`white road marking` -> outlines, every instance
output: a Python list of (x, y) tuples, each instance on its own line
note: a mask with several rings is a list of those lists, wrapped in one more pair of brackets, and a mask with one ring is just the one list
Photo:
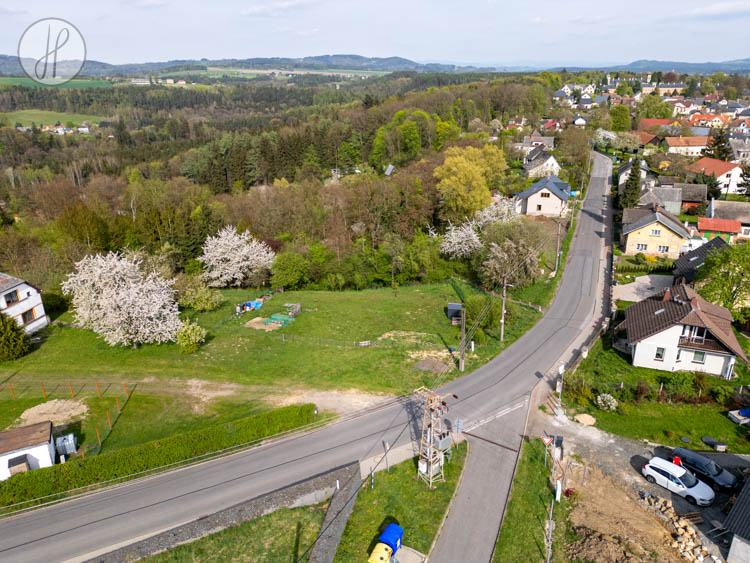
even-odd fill
[(523, 399), (523, 401), (512, 406), (501, 410), (496, 413), (484, 418), (477, 421), (466, 424), (463, 428), (467, 431), (471, 431), (481, 426), (499, 418), (508, 414), (526, 405), (527, 401)]

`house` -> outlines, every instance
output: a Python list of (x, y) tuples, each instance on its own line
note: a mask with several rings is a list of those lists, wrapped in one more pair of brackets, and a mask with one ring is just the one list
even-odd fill
[(710, 137), (666, 137), (664, 140), (668, 153), (681, 154), (686, 156), (695, 157), (701, 156), (706, 149), (709, 143)]
[(636, 135), (639, 139), (639, 147), (643, 148), (649, 145), (658, 146), (660, 141), (657, 136), (647, 132), (641, 131), (632, 131), (631, 134)]
[(716, 178), (722, 191), (727, 194), (732, 193), (736, 194), (744, 192), (744, 188), (738, 187), (742, 180), (742, 168), (739, 164), (706, 157), (704, 157), (686, 167), (687, 172), (694, 177), (697, 174), (702, 173), (709, 176), (713, 174)]
[(599, 96), (595, 96), (592, 103), (598, 106), (602, 106), (607, 104), (609, 100), (609, 96), (607, 95), (597, 95)]
[(555, 157), (548, 153), (542, 147), (538, 147), (528, 154), (527, 161), (523, 166), (524, 171), (528, 177), (535, 178), (551, 174), (556, 175), (560, 173), (561, 168)]
[(745, 135), (750, 134), (750, 119), (746, 118), (733, 121), (730, 126), (730, 132)]
[(554, 146), (555, 137), (551, 136), (542, 136), (535, 130), (530, 135), (524, 136), (522, 143), (514, 143), (513, 147), (527, 155), (536, 147), (540, 147), (553, 150)]
[(680, 177), (676, 176), (671, 176), (661, 175), (657, 177), (658, 183), (661, 187), (674, 187), (675, 184), (680, 182)]
[(646, 255), (666, 257), (675, 259), (679, 257), (681, 248), (691, 239), (691, 235), (678, 219), (661, 208), (653, 210), (645, 210), (645, 214), (629, 214), (629, 218), (640, 215), (640, 217), (626, 224), (626, 215), (623, 213), (623, 224), (622, 235), (624, 242), (625, 254), (630, 255), (641, 253)]
[(56, 452), (52, 434), (52, 425), (51, 421), (47, 421), (0, 432), (0, 481), (4, 481), (17, 473), (47, 467), (54, 465)]
[(627, 330), (627, 342), (634, 366), (673, 372), (678, 371), (700, 372), (732, 379), (737, 357), (747, 364), (747, 358), (733, 331), (731, 313), (725, 308), (706, 301), (694, 290), (683, 284), (670, 287), (655, 295), (629, 306), (625, 311), (625, 320), (616, 330)]
[(583, 95), (580, 99), (578, 105), (579, 108), (587, 110), (592, 108), (593, 104), (593, 101), (591, 97), (587, 95)]
[(733, 154), (732, 161), (739, 164), (750, 164), (750, 137), (744, 137), (743, 139), (735, 138), (729, 139), (729, 143), (732, 149)]
[[(618, 174), (618, 189), (621, 189), (627, 180), (630, 174), (633, 164), (633, 160), (631, 160), (619, 167)], [(648, 165), (642, 159), (640, 162), (640, 168), (641, 180), (645, 182), (648, 172)]]
[(638, 129), (642, 131), (648, 131), (655, 127), (662, 127), (670, 125), (670, 123), (673, 121), (669, 119), (653, 118), (641, 118), (639, 122)]
[(85, 126), (81, 127), (79, 127), (75, 130), (79, 133), (84, 134), (89, 134), (90, 132), (90, 128)]
[(581, 114), (576, 114), (573, 118), (572, 123), (574, 126), (579, 127), (584, 127), (587, 125), (589, 118), (579, 115)]
[(722, 238), (716, 237), (695, 249), (688, 252), (679, 257), (673, 264), (673, 274), (675, 284), (684, 283), (691, 284), (695, 279), (698, 269), (704, 265), (707, 256), (712, 252), (716, 251), (720, 252), (728, 248), (727, 244)]
[(676, 183), (672, 186), (681, 189), (681, 205), (682, 209), (687, 209), (693, 207), (697, 207), (706, 202), (707, 196), (707, 184), (698, 184)]
[(664, 209), (669, 213), (675, 215), (679, 215), (681, 211), (682, 201), (682, 192), (681, 188), (673, 187), (647, 187), (642, 191), (638, 206), (651, 208), (660, 207)]
[(728, 554), (726, 559), (727, 563), (745, 563), (750, 560), (750, 479), (748, 479), (741, 490), (727, 515), (723, 525), (725, 530), (732, 534), (732, 538)]
[(19, 325), (23, 327), (26, 333), (32, 334), (48, 325), (49, 319), (45, 313), (40, 291), (36, 288), (24, 281), (0, 272), (0, 312), (16, 319)]
[(558, 217), (567, 212), (570, 195), (570, 186), (554, 175), (549, 175), (540, 180), (524, 191), (515, 195), (515, 206), (517, 213), (527, 215), (540, 215)]
[(594, 84), (582, 85), (584, 84), (564, 84), (561, 89), (567, 96), (571, 96), (577, 89), (582, 95), (591, 95), (595, 94), (596, 88)]
[(671, 102), (674, 108), (673, 113), (674, 116), (683, 115), (681, 116), (686, 116), (697, 109), (696, 105), (693, 101), (689, 100), (675, 100)]
[(731, 244), (735, 242), (735, 238), (741, 233), (741, 222), (734, 220), (704, 217), (698, 217), (698, 232), (709, 241), (715, 238), (722, 238), (726, 242)]
[(689, 124), (692, 126), (708, 126), (715, 128), (727, 126), (732, 119), (728, 116), (723, 115), (707, 114), (695, 113), (689, 116)]
[(555, 120), (551, 120), (541, 123), (540, 127), (544, 132), (557, 131), (561, 130), (562, 126), (559, 121)]
[(717, 201), (712, 199), (709, 203), (707, 209), (706, 216), (712, 218), (718, 218), (739, 221), (741, 225), (741, 231), (737, 238), (740, 239), (750, 240), (750, 202), (724, 201)]

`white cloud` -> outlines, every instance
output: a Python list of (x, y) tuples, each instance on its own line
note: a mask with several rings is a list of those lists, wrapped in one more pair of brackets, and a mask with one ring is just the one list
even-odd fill
[(313, 28), (311, 29), (295, 31), (295, 35), (301, 37), (309, 37), (315, 35), (319, 32), (319, 28)]
[(706, 5), (694, 9), (690, 11), (690, 15), (701, 16), (716, 17), (742, 15), (750, 13), (750, 1), (743, 0), (737, 1), (724, 1)]
[(169, 4), (167, 0), (128, 0), (124, 3), (131, 7), (139, 9), (151, 9), (163, 7)]
[(10, 16), (26, 14), (28, 12), (24, 10), (15, 10), (7, 8), (0, 6), (0, 15)]
[(261, 2), (253, 4), (242, 11), (241, 14), (245, 16), (268, 17), (274, 17), (286, 14), (298, 8), (304, 8), (319, 3), (319, 0), (278, 0), (270, 2)]

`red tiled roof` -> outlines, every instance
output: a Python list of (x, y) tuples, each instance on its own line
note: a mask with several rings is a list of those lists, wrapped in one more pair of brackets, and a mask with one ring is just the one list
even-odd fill
[(743, 123), (747, 126), (745, 127), (750, 127), (750, 119), (740, 119), (733, 121), (731, 124), (732, 127), (738, 127)]
[(718, 119), (724, 123), (729, 123), (730, 119), (728, 116), (711, 114), (705, 114), (695, 113), (690, 116), (690, 121), (691, 125), (703, 121), (708, 122), (713, 120)]
[(639, 130), (646, 130), (651, 128), (656, 125), (663, 126), (669, 125), (672, 121), (670, 119), (648, 118), (641, 118), (639, 125)]
[(666, 137), (665, 140), (668, 146), (673, 147), (690, 147), (707, 146), (708, 142), (710, 138), (706, 136), (692, 136), (688, 137)]
[(698, 219), (698, 230), (702, 232), (708, 231), (713, 232), (739, 233), (741, 229), (741, 223), (737, 221), (725, 219), (700, 217)]
[(642, 131), (634, 131), (631, 133), (639, 137), (639, 144), (642, 146), (648, 144), (658, 138), (650, 133)]
[(708, 175), (714, 174), (718, 178), (736, 168), (740, 168), (739, 164), (724, 161), (707, 157), (702, 157), (702, 158), (688, 166), (686, 171), (698, 174), (702, 172)]

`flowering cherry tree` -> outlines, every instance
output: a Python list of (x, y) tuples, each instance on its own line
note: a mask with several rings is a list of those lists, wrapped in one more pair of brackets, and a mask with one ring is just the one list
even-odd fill
[(62, 284), (63, 293), (72, 296), (76, 323), (97, 333), (110, 345), (134, 345), (145, 343), (158, 343), (174, 341), (181, 325), (172, 282), (153, 274), (144, 275), (140, 269), (141, 259), (134, 255), (123, 256), (118, 253), (111, 253), (104, 255), (99, 254), (87, 256), (76, 264), (76, 269)]
[(203, 246), (203, 255), (196, 259), (205, 265), (204, 279), (210, 287), (225, 287), (232, 286), (239, 287), (248, 276), (254, 276), (268, 272), (273, 264), (275, 254), (268, 245), (256, 239), (248, 233), (238, 233), (234, 226), (226, 226), (218, 232), (216, 236), (209, 236)]
[(489, 206), (476, 212), (473, 219), (474, 224), (480, 229), (490, 224), (500, 222), (509, 222), (519, 217), (512, 198), (501, 198), (496, 200)]
[(449, 223), (448, 228), (443, 238), (440, 248), (441, 253), (447, 255), (453, 259), (462, 259), (467, 258), (483, 246), (473, 222), (467, 221), (461, 225), (455, 226)]

